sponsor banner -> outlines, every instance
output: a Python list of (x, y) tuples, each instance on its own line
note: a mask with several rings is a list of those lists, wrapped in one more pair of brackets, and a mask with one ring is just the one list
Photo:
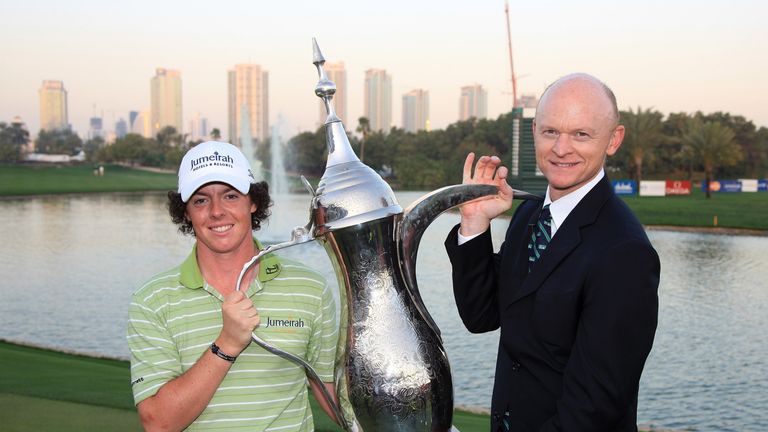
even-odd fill
[[(728, 193), (737, 192), (741, 192), (742, 183), (738, 180), (713, 180), (710, 188), (711, 192), (715, 192), (720, 193), (724, 192)], [(707, 182), (702, 180), (702, 191), (706, 193)]]
[(762, 179), (758, 181), (758, 191), (768, 191), (768, 179)]
[(665, 196), (666, 182), (664, 181), (654, 181), (642, 180), (640, 184), (639, 192), (640, 196)]
[(667, 180), (665, 183), (665, 195), (690, 195), (692, 191), (691, 181), (687, 180)]
[(620, 195), (635, 195), (637, 192), (637, 186), (636, 181), (632, 180), (612, 180), (612, 186), (615, 194)]
[(756, 179), (738, 179), (741, 183), (742, 187), (741, 192), (757, 192), (758, 190), (758, 180)]

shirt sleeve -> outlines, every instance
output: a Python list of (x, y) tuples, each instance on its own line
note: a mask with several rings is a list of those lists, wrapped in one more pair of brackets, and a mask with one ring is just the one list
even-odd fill
[(477, 237), (483, 233), (480, 233), (468, 236), (463, 236), (460, 231), (457, 231), (457, 236), (458, 240), (457, 243), (459, 246)]
[(129, 316), (127, 328), (127, 341), (131, 356), (131, 386), (136, 406), (143, 400), (156, 394), (162, 386), (182, 373), (181, 361), (178, 352), (165, 324), (159, 315), (141, 299), (135, 294), (129, 307)]
[(327, 283), (324, 283), (323, 291), (321, 296), (321, 300), (318, 304), (318, 313), (313, 324), (313, 330), (309, 346), (308, 360), (315, 370), (320, 378), (325, 382), (334, 382), (334, 363), (338, 339), (338, 328), (336, 314), (335, 300)]

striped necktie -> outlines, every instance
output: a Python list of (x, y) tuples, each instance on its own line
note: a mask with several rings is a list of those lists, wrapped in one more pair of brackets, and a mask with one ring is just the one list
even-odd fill
[(549, 208), (549, 203), (543, 207), (539, 215), (538, 221), (531, 231), (531, 237), (528, 244), (529, 260), (528, 267), (530, 272), (531, 272), (537, 260), (539, 260), (544, 251), (547, 247), (551, 239), (551, 214)]

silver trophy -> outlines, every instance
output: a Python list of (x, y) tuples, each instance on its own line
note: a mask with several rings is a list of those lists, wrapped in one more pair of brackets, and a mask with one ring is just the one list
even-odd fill
[[(344, 429), (352, 431), (446, 431), (452, 428), (453, 390), (450, 368), (438, 328), (425, 307), (417, 287), (415, 267), (419, 242), (428, 225), (443, 212), (468, 201), (496, 194), (498, 188), (487, 185), (455, 185), (442, 188), (424, 196), (403, 211), (389, 185), (374, 170), (362, 163), (351, 148), (343, 124), (334, 111), (331, 101), (336, 89), (323, 70), (324, 59), (317, 44), (313, 38), (314, 63), (320, 76), (314, 93), (324, 101), (328, 116), (325, 123), (328, 152), (326, 169), (315, 191), (302, 179), (312, 195), (309, 224), (295, 228), (290, 241), (266, 247), (243, 267), (237, 287), (246, 271), (264, 255), (279, 249), (316, 240), (324, 246), (334, 267), (340, 291), (340, 336), (335, 365), (336, 387), (339, 403), (335, 404), (329, 394), (324, 394)], [(276, 348), (253, 334), (253, 340), (267, 350), (302, 365), (310, 378), (324, 388), (316, 373), (304, 360)], [(516, 189), (514, 196), (521, 199), (542, 199), (537, 196)]]

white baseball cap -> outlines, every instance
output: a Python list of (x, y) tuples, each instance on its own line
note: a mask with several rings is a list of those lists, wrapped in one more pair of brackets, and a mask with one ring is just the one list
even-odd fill
[(190, 149), (184, 156), (179, 167), (178, 182), (178, 192), (181, 196), (183, 202), (187, 202), (193, 193), (205, 184), (213, 182), (220, 182), (228, 184), (243, 194), (247, 194), (251, 185), (255, 180), (249, 162), (241, 151), (232, 144), (215, 141), (208, 141), (199, 144)]

